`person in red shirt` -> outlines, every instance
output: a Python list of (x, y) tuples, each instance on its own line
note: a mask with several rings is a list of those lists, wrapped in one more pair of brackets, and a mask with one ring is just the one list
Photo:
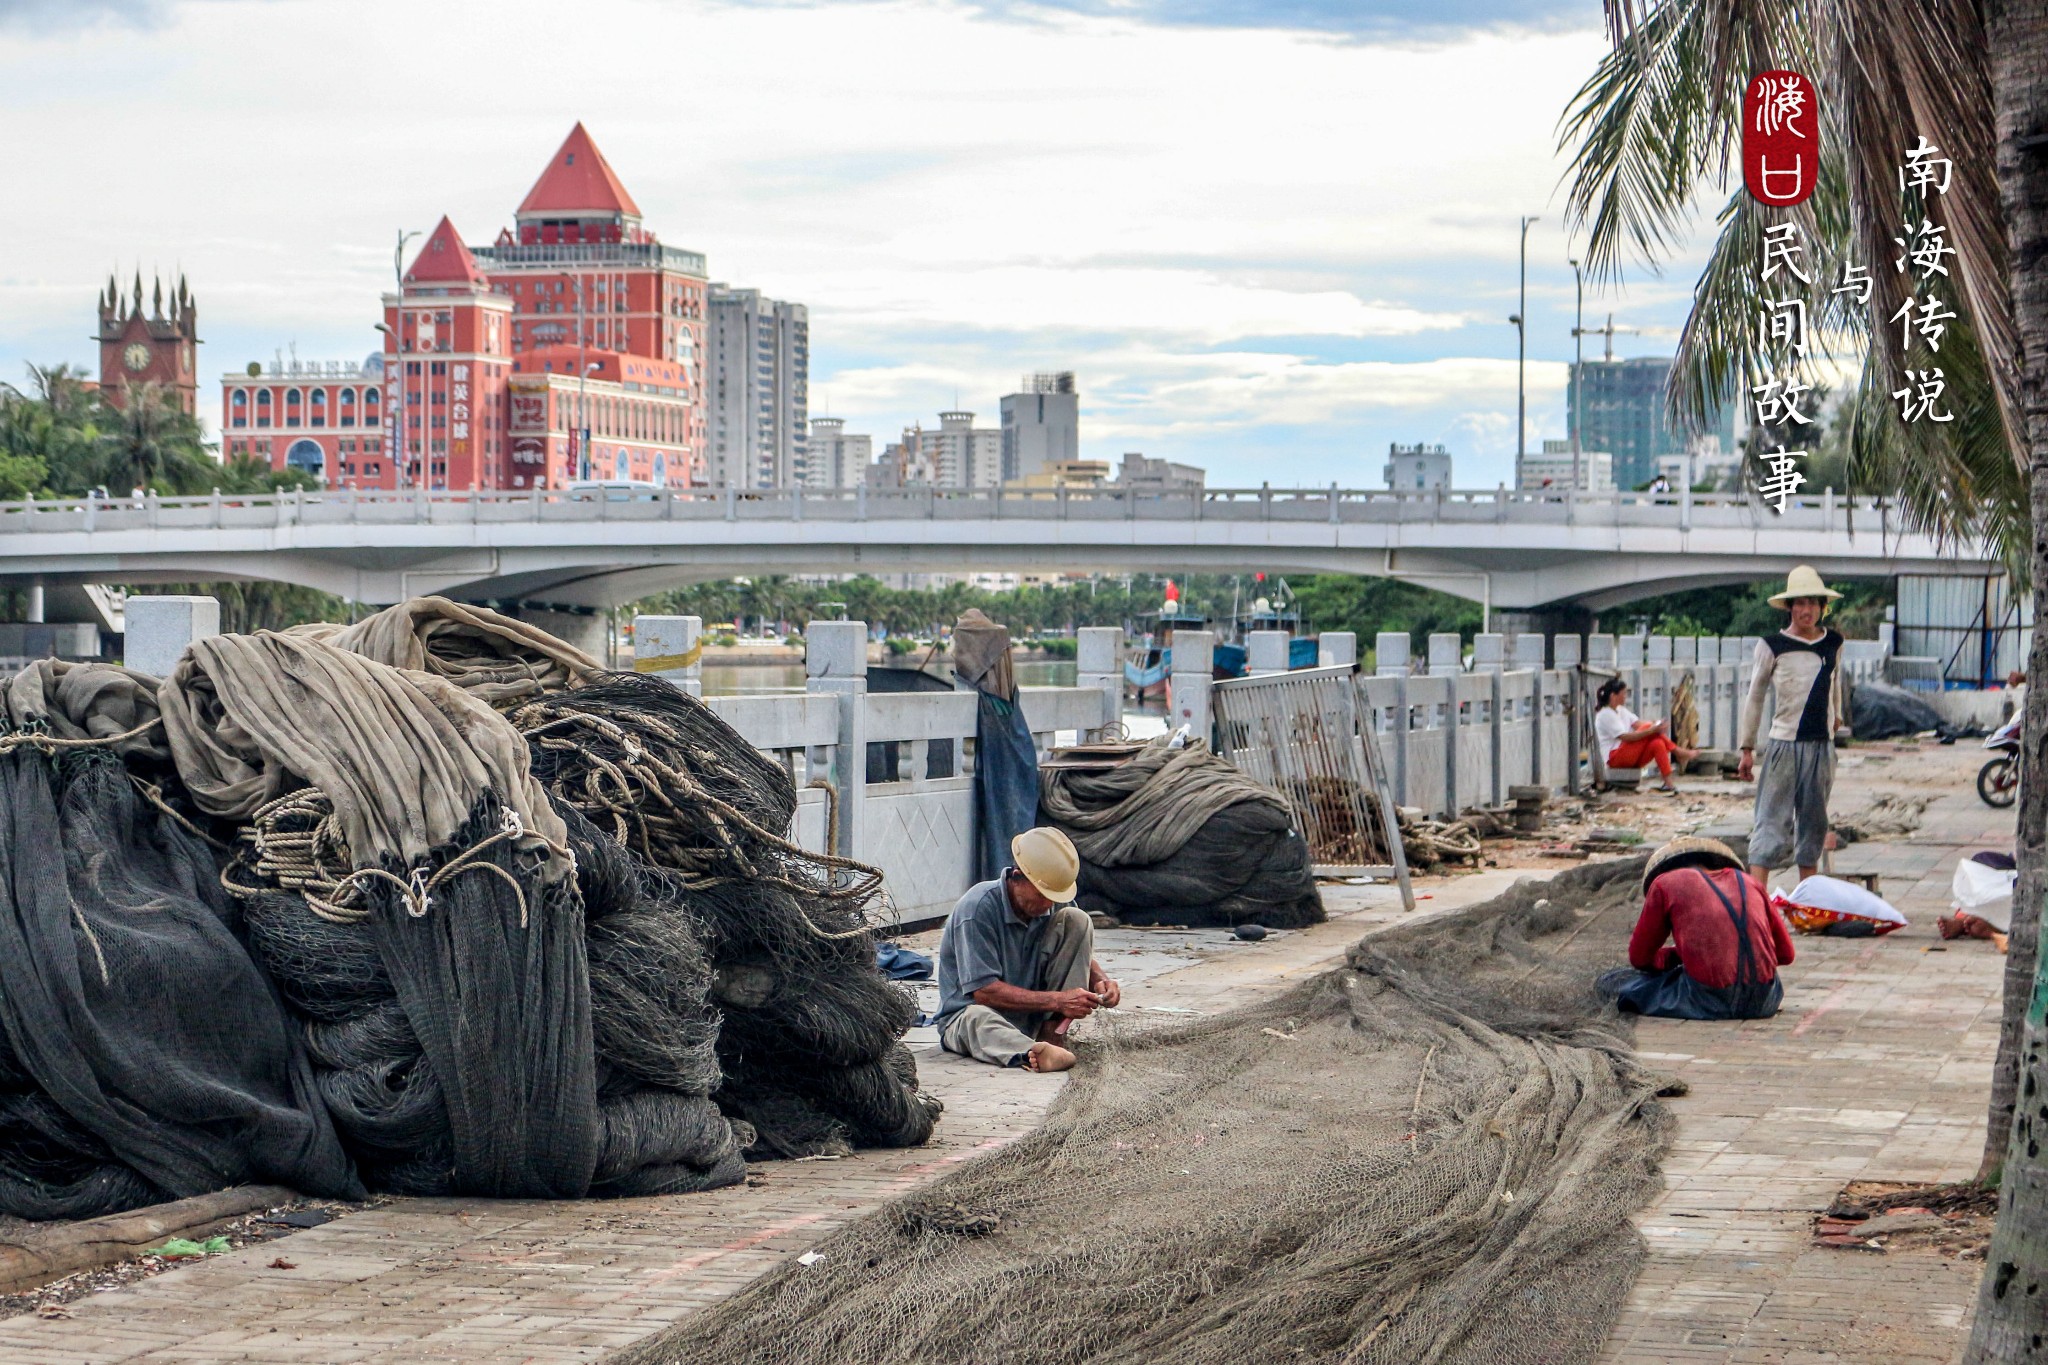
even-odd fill
[(1777, 1013), (1783, 996), (1777, 969), (1794, 961), (1794, 949), (1788, 925), (1731, 849), (1716, 840), (1686, 836), (1667, 843), (1651, 856), (1643, 877), (1644, 904), (1629, 945), (1629, 965), (1601, 975), (1597, 987), (1625, 1012), (1694, 1020), (1764, 1019)]

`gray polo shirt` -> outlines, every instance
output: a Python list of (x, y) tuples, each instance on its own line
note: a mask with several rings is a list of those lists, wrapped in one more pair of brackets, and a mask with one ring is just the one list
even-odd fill
[(1039, 989), (1038, 975), (1047, 931), (1054, 916), (1050, 913), (1029, 919), (1020, 916), (1009, 903), (1002, 878), (975, 884), (960, 898), (945, 927), (939, 947), (937, 971), (941, 995), (940, 1010), (934, 1023), (941, 1031), (970, 1003), (974, 992), (999, 980), (1022, 989)]

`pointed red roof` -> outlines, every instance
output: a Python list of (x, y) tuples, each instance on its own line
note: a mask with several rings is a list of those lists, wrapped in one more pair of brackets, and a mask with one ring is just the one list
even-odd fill
[(621, 214), (638, 219), (640, 211), (611, 168), (582, 124), (578, 122), (517, 210), (518, 216), (543, 215), (564, 217)]
[(486, 279), (449, 218), (445, 215), (421, 249), (404, 278), (405, 284), (466, 284), (482, 287), (487, 284)]

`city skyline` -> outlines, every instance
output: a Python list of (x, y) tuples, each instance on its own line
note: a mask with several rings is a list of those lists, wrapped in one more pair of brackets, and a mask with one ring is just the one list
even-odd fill
[[(1530, 241), (1530, 444), (1563, 432), (1572, 293), (1548, 128), (1602, 44), (1596, 18), (1554, 32), (1562, 7), (1493, 5), (1450, 12), (1530, 25), (1513, 33), (1475, 25), (1337, 39), (1300, 13), (1245, 9), (1210, 27), (1048, 8), (1035, 18), (937, 3), (814, 6), (600, 5), (562, 44), (567, 65), (606, 49), (606, 33), (696, 34), (708, 56), (706, 90), (667, 112), (634, 88), (562, 84), (483, 122), (470, 117), (476, 86), (459, 72), (400, 115), (386, 98), (421, 60), (411, 48), (480, 24), (488, 36), (515, 33), (523, 7), (438, 6), (408, 18), (404, 50), (384, 53), (387, 9), (201, 2), (101, 8), (86, 24), (16, 1), (0, 5), (0, 106), (42, 132), (15, 179), (46, 211), (17, 226), (11, 270), (0, 278), (0, 378), (20, 383), (25, 362), (91, 364), (89, 299), (108, 273), (182, 269), (207, 307), (199, 370), (210, 378), (292, 346), (303, 359), (358, 360), (377, 346), (363, 304), (388, 286), (392, 228), (491, 221), (530, 175), (533, 150), (583, 119), (664, 235), (706, 251), (714, 274), (811, 310), (810, 411), (882, 440), (955, 401), (990, 420), (1019, 372), (1074, 369), (1081, 375), (1083, 456), (1113, 460), (1126, 449), (1207, 466), (1213, 482), (1372, 483), (1388, 442), (1444, 442), (1458, 455), (1461, 483), (1512, 477), (1514, 216), (1545, 213)], [(984, 66), (985, 79), (936, 122), (937, 93), (876, 88), (842, 62), (851, 43)], [(1588, 290), (1587, 311), (1663, 332), (1620, 339), (1618, 354), (1666, 354), (1690, 293), (1680, 269), (1615, 296)], [(293, 86), (290, 118), (256, 117), (263, 94), (285, 95), (262, 56), (316, 45), (352, 74), (354, 98)], [(1525, 83), (1526, 127), (1477, 138), (1458, 94), (1514, 71)], [(170, 155), (85, 161), (85, 148), (113, 146), (151, 104), (177, 109)], [(750, 103), (719, 105), (773, 53), (788, 64)], [(1425, 136), (1399, 144), (1370, 134), (1420, 104)], [(217, 89), (227, 44), (248, 78)], [(79, 97), (83, 70), (101, 71), (90, 100)], [(703, 137), (705, 113), (718, 110), (719, 138)]]

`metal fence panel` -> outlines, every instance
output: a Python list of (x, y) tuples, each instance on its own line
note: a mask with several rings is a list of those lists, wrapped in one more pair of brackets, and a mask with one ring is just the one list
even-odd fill
[(1347, 665), (1216, 682), (1212, 695), (1219, 752), (1250, 777), (1282, 794), (1292, 807), (1319, 873), (1390, 876), (1397, 879), (1405, 905), (1413, 902), (1391, 794), (1370, 737), (1370, 721)]

